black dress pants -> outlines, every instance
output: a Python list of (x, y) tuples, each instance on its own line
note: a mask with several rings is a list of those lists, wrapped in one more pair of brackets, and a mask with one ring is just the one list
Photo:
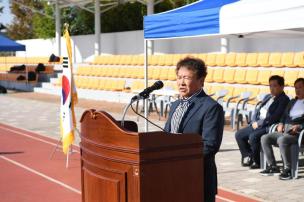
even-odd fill
[(258, 164), (260, 164), (260, 153), (261, 145), (260, 140), (262, 136), (263, 135), (267, 133), (267, 132), (266, 128), (261, 128), (253, 129), (251, 125), (250, 125), (236, 132), (235, 137), (241, 153), (243, 159), (245, 157), (250, 157)]

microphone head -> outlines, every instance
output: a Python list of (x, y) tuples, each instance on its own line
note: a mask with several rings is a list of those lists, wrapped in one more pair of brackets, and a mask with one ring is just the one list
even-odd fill
[(158, 80), (160, 81), (156, 81), (153, 85), (155, 90), (157, 90), (163, 88), (164, 85), (162, 81)]

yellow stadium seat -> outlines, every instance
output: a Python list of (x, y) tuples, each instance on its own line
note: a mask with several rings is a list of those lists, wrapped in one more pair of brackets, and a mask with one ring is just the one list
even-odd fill
[(271, 70), (260, 70), (258, 73), (257, 84), (268, 85), (269, 83), (269, 78), (271, 74)]
[(110, 69), (111, 68), (107, 66), (102, 68), (103, 69), (101, 73), (103, 74), (100, 76), (104, 77), (108, 77), (108, 73)]
[(216, 54), (207, 54), (206, 63), (207, 66), (216, 66)]
[(212, 68), (208, 67), (207, 70), (207, 75), (205, 79), (206, 82), (213, 82), (214, 80), (213, 81), (214, 68)]
[(144, 76), (144, 72), (143, 74), (144, 70), (144, 67), (133, 67), (132, 70), (132, 74), (131, 78), (135, 78), (133, 79), (138, 78), (141, 76)]
[(92, 67), (91, 71), (91, 75), (94, 76), (98, 76), (99, 72), (99, 68), (97, 67)]
[(84, 70), (83, 75), (86, 76), (90, 76), (91, 75), (92, 67), (88, 66), (84, 67), (84, 68), (83, 72)]
[(124, 64), (125, 65), (131, 65), (133, 58), (133, 56), (131, 55), (125, 55)]
[(118, 80), (114, 81), (114, 86), (112, 88), (113, 91), (123, 91), (125, 88), (125, 82), (126, 84), (125, 80)]
[(168, 80), (168, 76), (169, 68), (163, 67), (161, 69), (160, 67), (160, 72), (159, 79), (162, 80)]
[(99, 84), (97, 88), (99, 90), (104, 90), (105, 86), (106, 79), (100, 79), (99, 82)]
[(211, 88), (212, 86), (206, 83), (205, 83), (203, 88), (204, 92), (208, 95), (211, 94)]
[(243, 67), (247, 66), (246, 62), (247, 54), (248, 53), (237, 53), (236, 56), (235, 62), (236, 66)]
[(95, 78), (90, 78), (87, 86), (88, 89), (96, 89), (98, 87), (99, 79)]
[(294, 57), (294, 65), (297, 67), (304, 67), (304, 52), (297, 52)]
[(234, 97), (236, 98), (232, 98), (231, 101), (232, 102), (237, 102), (241, 100), (242, 99), (243, 99), (241, 96), (241, 94), (248, 91), (247, 88), (243, 87), (234, 87), (234, 88), (233, 92), (232, 97)]
[(199, 53), (201, 54), (197, 54), (196, 57), (202, 60), (206, 63), (207, 54), (203, 53)]
[(251, 67), (255, 67), (258, 66), (257, 63), (257, 58), (258, 54), (256, 53), (248, 53), (246, 59), (246, 65)]
[(217, 54), (216, 57), (216, 61), (215, 62), (217, 66), (225, 66), (226, 62), (225, 64), (226, 54)]
[(227, 68), (225, 68), (224, 71), (223, 75), (224, 82), (229, 83), (235, 83), (234, 76), (235, 78), (235, 69)]
[(304, 78), (304, 71), (301, 67), (301, 69), (299, 69), (298, 74), (298, 78)]
[(266, 52), (264, 53), (258, 53), (257, 62), (257, 66), (265, 67), (269, 67), (270, 66), (269, 61), (269, 57), (270, 53)]
[(224, 74), (224, 68), (214, 68), (213, 79), (214, 82), (220, 82), (218, 83), (224, 82), (223, 76), (224, 78), (223, 72)]
[(271, 76), (274, 75), (276, 75), (284, 77), (284, 72), (285, 74), (284, 70), (280, 69), (276, 69), (271, 71)]
[(140, 67), (138, 68), (137, 68), (135, 76), (135, 78), (139, 79), (143, 79), (145, 75), (144, 74), (144, 67)]
[(148, 64), (153, 66), (157, 66), (158, 64), (158, 63), (160, 56), (158, 55), (152, 55), (148, 57)]
[(115, 78), (119, 77), (120, 71), (120, 67), (115, 67), (114, 69), (113, 67), (113, 72), (112, 77), (116, 77)]
[(282, 66), (281, 61), (282, 53), (271, 53), (269, 57), (269, 64), (274, 67), (282, 67), (283, 65)]
[(290, 89), (285, 90), (285, 92), (287, 95), (293, 97), (291, 98), (295, 98), (296, 95), (295, 90), (294, 88), (290, 88)]
[(166, 59), (166, 55), (160, 55), (158, 60), (158, 64), (156, 65), (160, 66), (164, 66), (165, 64)]
[(215, 93), (218, 92), (218, 91), (223, 89), (223, 86), (221, 85), (212, 85), (210, 89), (210, 94), (209, 95), (217, 94)]
[(284, 76), (285, 80), (285, 85), (290, 86), (294, 86), (294, 83), (297, 78), (298, 78), (299, 72), (300, 71), (295, 70), (291, 71), (287, 71), (286, 69)]
[(6, 63), (6, 57), (0, 57), (0, 63)]
[(248, 70), (247, 69), (243, 69), (237, 68), (235, 71), (235, 78), (234, 76), (235, 83), (242, 84), (243, 84), (247, 83), (246, 78), (246, 74)]
[(175, 65), (173, 61), (173, 55), (171, 54), (167, 54), (169, 55), (165, 55), (165, 59), (164, 64), (166, 66), (170, 66)]
[(173, 57), (173, 66), (176, 66), (178, 62), (182, 59), (182, 55), (180, 54), (174, 54)]
[(236, 53), (228, 53), (226, 56), (225, 62), (225, 66), (228, 66), (233, 67), (237, 66), (236, 61)]
[(132, 57), (131, 64), (132, 66), (139, 65), (140, 62), (139, 61), (140, 56), (138, 55), (133, 55)]
[(257, 97), (260, 92), (260, 87), (249, 87), (251, 88), (247, 88), (247, 91), (251, 92), (250, 101), (249, 99), (248, 103), (253, 105), (257, 104), (258, 100), (257, 101)]
[(133, 91), (142, 90), (143, 89), (145, 85), (143, 80), (136, 80), (132, 82), (131, 86), (131, 90)]
[(259, 71), (256, 69), (248, 69), (246, 73), (246, 76), (245, 81), (250, 84), (258, 84), (257, 80), (258, 74)]
[(295, 53), (293, 52), (287, 52), (282, 54), (282, 58), (281, 62), (282, 66), (291, 67), (295, 67), (294, 63), (294, 59)]
[(152, 79), (156, 80), (160, 79), (160, 75), (161, 71), (162, 68), (157, 67), (159, 68), (154, 68), (153, 72), (152, 73)]
[(225, 86), (224, 89), (228, 90), (228, 92), (224, 98), (223, 100), (226, 102), (227, 102), (229, 98), (233, 96), (234, 92), (234, 89), (236, 89), (232, 86)]
[(169, 68), (168, 73), (168, 80), (173, 81), (177, 80), (176, 79), (176, 75), (175, 68)]

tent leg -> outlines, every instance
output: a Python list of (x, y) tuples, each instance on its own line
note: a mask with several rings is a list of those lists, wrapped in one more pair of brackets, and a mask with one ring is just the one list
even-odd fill
[[(145, 88), (149, 87), (148, 86), (148, 56), (147, 51), (148, 45), (147, 47), (148, 40), (144, 40), (144, 66), (145, 70), (144, 71), (145, 75), (144, 79), (145, 77)], [(148, 117), (148, 99), (145, 99), (144, 102), (144, 115), (147, 120)], [(145, 120), (145, 132), (148, 132), (148, 122), (149, 121)]]

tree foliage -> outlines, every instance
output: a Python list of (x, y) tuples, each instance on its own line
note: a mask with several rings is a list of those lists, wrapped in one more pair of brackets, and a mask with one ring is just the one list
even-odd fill
[[(14, 0), (11, 3), (11, 11), (14, 16), (13, 23), (8, 28), (8, 34), (11, 38), (16, 39), (47, 38), (55, 37), (55, 18), (51, 18), (41, 14), (41, 12), (45, 13), (48, 16), (54, 16), (54, 5), (48, 5), (47, 1), (31, 0), (17, 0), (20, 4), (16, 4)], [(143, 29), (143, 16), (145, 16), (147, 12), (146, 6), (138, 2), (134, 3), (130, 3), (120, 4), (116, 7), (107, 11), (101, 15), (101, 32), (105, 33), (108, 32), (114, 32), (135, 30), (139, 30)], [(71, 35), (77, 35), (94, 34), (94, 14), (85, 10), (79, 8), (75, 6), (61, 9), (61, 24), (68, 23), (69, 25)], [(172, 9), (197, 1), (198, 0), (165, 0), (155, 6), (155, 13), (163, 12)], [(19, 5), (21, 4), (27, 6), (25, 7)], [(34, 10), (27, 8), (29, 7), (34, 9)], [(2, 9), (0, 8), (0, 14)]]
[(42, 10), (44, 11), (45, 15), (42, 15), (38, 13), (35, 13), (32, 20), (33, 25), (33, 29), (34, 37), (37, 38), (48, 38), (55, 37), (55, 23), (54, 18), (52, 18), (54, 15), (54, 9), (45, 2), (44, 1), (42, 5), (43, 9)]
[[(11, 2), (10, 6), (11, 12), (14, 16), (12, 24), (8, 26), (8, 29), (7, 34), (12, 38), (17, 40), (18, 39), (29, 39), (34, 38), (35, 35), (33, 29), (33, 19), (36, 14), (28, 7), (33, 8), (39, 11), (43, 10), (43, 5), (41, 1), (23, 0), (18, 0), (18, 4), (14, 1)], [(20, 6), (20, 5), (24, 5), (25, 6)]]

